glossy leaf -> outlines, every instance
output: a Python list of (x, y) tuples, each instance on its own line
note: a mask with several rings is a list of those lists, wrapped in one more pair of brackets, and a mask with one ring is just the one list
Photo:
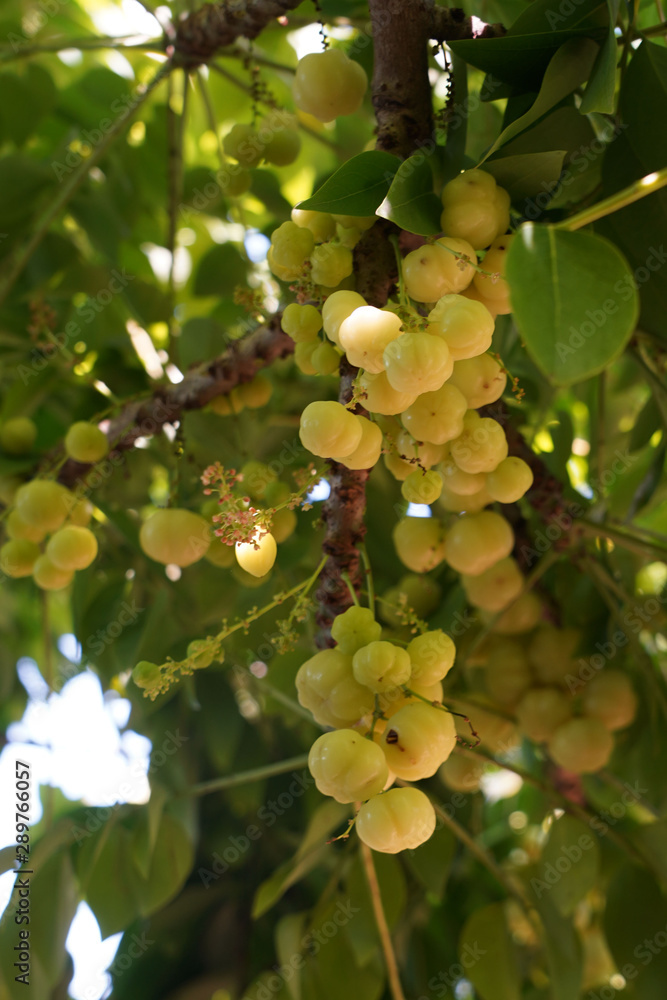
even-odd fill
[(473, 912), (466, 922), (460, 935), (458, 949), (460, 961), (465, 969), (465, 977), (471, 981), (482, 1000), (519, 1000), (521, 985), (516, 954), (507, 923), (503, 903), (494, 903)]
[(579, 902), (596, 883), (599, 869), (599, 849), (597, 841), (588, 827), (579, 820), (565, 814), (553, 823), (537, 869), (537, 877), (541, 884), (540, 893), (547, 893), (560, 913), (565, 916), (572, 914)]
[(433, 191), (434, 178), (428, 158), (421, 154), (416, 154), (403, 162), (396, 173), (385, 199), (377, 210), (377, 214), (393, 222), (406, 231), (425, 236), (441, 233), (440, 217), (442, 213), (442, 206), (440, 200)]
[(543, 927), (542, 943), (545, 951), (550, 982), (551, 1000), (568, 1000), (578, 996), (581, 988), (583, 972), (583, 963), (580, 940), (571, 920), (561, 915), (550, 896), (544, 894), (534, 903), (540, 916)]
[(589, 232), (569, 232), (527, 223), (520, 229), (508, 255), (506, 276), (510, 287), (515, 320), (531, 356), (550, 381), (558, 386), (580, 381), (601, 371), (621, 353), (634, 331), (638, 314), (638, 299), (627, 264), (613, 244)]
[(369, 216), (373, 215), (387, 194), (401, 161), (394, 155), (380, 151), (362, 152), (346, 162), (317, 190), (313, 196), (299, 203), (299, 208), (344, 215)]

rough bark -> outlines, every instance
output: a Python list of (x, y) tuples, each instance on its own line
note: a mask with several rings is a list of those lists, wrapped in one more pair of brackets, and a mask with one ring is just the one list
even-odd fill
[(218, 50), (232, 44), (240, 37), (253, 40), (265, 29), (270, 22), (285, 15), (300, 4), (300, 0), (226, 0), (226, 2), (212, 4), (206, 3), (197, 10), (185, 16), (176, 26), (176, 35), (173, 42), (175, 64), (193, 68), (208, 61)]
[[(182, 382), (175, 385), (158, 386), (149, 398), (127, 404), (111, 421), (107, 436), (110, 443), (112, 457), (132, 448), (138, 438), (155, 434), (166, 424), (170, 424), (179, 419), (184, 411), (200, 409), (216, 397), (228, 393), (239, 384), (251, 381), (259, 371), (293, 352), (295, 342), (280, 329), (280, 315), (275, 315), (267, 325), (232, 343), (223, 355), (188, 372)], [(59, 481), (70, 487), (85, 476), (91, 466), (68, 460), (59, 471)]]

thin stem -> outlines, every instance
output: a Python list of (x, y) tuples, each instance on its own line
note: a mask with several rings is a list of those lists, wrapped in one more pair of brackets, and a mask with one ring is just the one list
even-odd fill
[[(326, 136), (321, 134), (303, 123), (299, 122), (299, 129), (326, 146), (336, 154), (336, 156), (344, 160), (348, 159), (349, 157), (345, 150), (340, 147)], [(252, 88), (247, 85), (237, 78), (231, 73), (216, 63), (210, 62), (208, 65), (210, 69), (216, 72), (241, 90), (250, 95), (252, 94)], [(267, 102), (259, 101), (270, 107)]]
[(16, 255), (6, 274), (0, 282), (0, 304), (4, 301), (35, 251), (47, 234), (51, 225), (84, 181), (92, 167), (101, 159), (117, 136), (145, 102), (158, 85), (172, 70), (171, 62), (167, 62), (159, 70), (132, 106), (118, 117), (98, 145), (94, 147), (90, 155), (80, 163), (63, 185), (58, 195), (37, 221), (33, 235)]
[(406, 291), (402, 268), (403, 260), (399, 246), (398, 237), (392, 234), (389, 238), (393, 248), (395, 256), (398, 276), (399, 298), (401, 305), (405, 307), (409, 307), (409, 300)]
[[(597, 773), (596, 777), (624, 794), (627, 790), (626, 785), (618, 778), (608, 770), (604, 769)], [(649, 802), (634, 789), (632, 795), (636, 798), (638, 806), (640, 806), (655, 818), (660, 819), (661, 815), (658, 809)]]
[(375, 616), (375, 593), (373, 575), (367, 550), (364, 542), (362, 542), (359, 548), (364, 568), (364, 573), (366, 580), (368, 598), (370, 611), (371, 610)]
[(642, 29), (641, 34), (644, 37), (652, 37), (667, 34), (667, 20), (661, 23), (650, 27), (646, 29)]
[(346, 585), (355, 606), (360, 607), (360, 601), (358, 596), (355, 590), (351, 580), (348, 574), (344, 572), (341, 573), (341, 578)]
[(308, 755), (304, 754), (283, 761), (231, 775), (224, 776), (200, 783), (190, 787), (182, 792), (183, 796), (192, 797), (204, 795), (229, 788), (259, 781), (274, 776), (305, 768), (308, 762)]
[(667, 167), (655, 172), (651, 173), (611, 196), (558, 223), (553, 224), (550, 228), (574, 231), (611, 214), (653, 193), (667, 185)]
[(628, 529), (610, 525), (606, 522), (602, 523), (591, 522), (584, 518), (580, 518), (575, 523), (582, 533), (595, 538), (608, 538), (615, 544), (634, 552), (656, 559), (660, 559), (664, 561), (667, 556), (667, 547), (654, 542), (650, 542), (640, 537)]
[(602, 833), (597, 831), (601, 821), (598, 816), (569, 799), (546, 782), (536, 777), (523, 769), (505, 761), (498, 761), (490, 754), (477, 748), (473, 750), (462, 750), (465, 754), (474, 758), (480, 759), (516, 774), (525, 782), (536, 788), (540, 791), (558, 807), (571, 814), (585, 823), (600, 836), (607, 836), (623, 851), (640, 863), (644, 865), (644, 859), (631, 842), (611, 828)]
[[(83, 38), (15, 47), (10, 43), (0, 44), (0, 63), (6, 63), (40, 54), (57, 53), (66, 50), (92, 51), (99, 49), (121, 49), (164, 53), (165, 49), (164, 39), (150, 39), (144, 35), (127, 35), (129, 36)], [(138, 40), (133, 44), (132, 39)]]
[(405, 995), (401, 984), (398, 966), (382, 901), (381, 892), (374, 865), (371, 848), (362, 841), (361, 846), (361, 855), (368, 883), (376, 923), (381, 942), (389, 983), (390, 990), (393, 1000), (405, 1000)]
[[(448, 815), (447, 811), (429, 796), (436, 814), (452, 832), (505, 889), (509, 895), (514, 897), (525, 911), (530, 911), (531, 907), (530, 901), (522, 886), (503, 870), (490, 853), (477, 843), (466, 829)], [(410, 787), (409, 783), (397, 778), (397, 784), (406, 787)]]

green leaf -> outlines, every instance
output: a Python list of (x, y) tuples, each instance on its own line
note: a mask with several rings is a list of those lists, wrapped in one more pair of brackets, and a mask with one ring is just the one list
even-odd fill
[(590, 38), (573, 38), (564, 43), (553, 56), (546, 70), (538, 95), (530, 109), (506, 127), (490, 148), (480, 163), (484, 163), (495, 151), (536, 122), (584, 82), (588, 77), (599, 47)]
[(544, 894), (534, 903), (541, 919), (544, 931), (543, 940), (550, 980), (551, 1000), (571, 1000), (580, 994), (583, 971), (583, 963), (579, 938), (571, 921), (560, 914), (550, 897)]
[[(355, 911), (354, 921), (345, 929), (357, 962), (361, 967), (367, 964), (380, 948), (380, 940), (367, 878), (360, 854), (358, 853), (348, 870), (346, 880), (346, 891), (349, 902)], [(406, 879), (402, 865), (395, 856), (376, 853), (373, 858), (387, 924), (391, 930), (396, 926), (404, 909), (407, 896), (407, 888)]]
[(497, 183), (506, 189), (514, 202), (530, 197), (543, 191), (547, 191), (558, 181), (566, 154), (566, 150), (553, 150), (546, 152), (528, 153), (501, 157), (485, 162), (484, 169), (495, 177)]
[(324, 804), (315, 812), (310, 821), (301, 844), (294, 856), (280, 867), (266, 880), (260, 885), (255, 895), (252, 912), (253, 919), (257, 919), (270, 909), (282, 896), (290, 886), (297, 882), (318, 865), (327, 851), (326, 841), (330, 834), (340, 826), (350, 814), (350, 808), (332, 801)]
[(421, 235), (434, 235), (441, 232), (440, 217), (442, 213), (442, 206), (440, 200), (433, 191), (434, 178), (428, 158), (421, 154), (416, 154), (403, 162), (396, 173), (384, 200), (377, 210), (377, 214), (393, 222), (403, 229)]
[[(654, 822), (640, 826), (632, 832), (630, 839), (632, 839), (646, 859), (648, 864), (663, 885), (667, 888), (667, 819), (663, 818)], [(664, 463), (664, 450), (661, 457)]]
[(315, 193), (311, 198), (299, 203), (298, 208), (345, 215), (370, 216), (374, 214), (388, 192), (394, 177), (401, 164), (400, 158), (382, 151), (369, 151), (361, 153), (344, 163)]
[[(275, 939), (276, 954), (281, 967), (292, 967), (292, 960), (294, 956), (300, 954), (307, 920), (308, 913), (296, 913), (283, 916), (276, 926)], [(301, 1000), (301, 969), (295, 969), (294, 975), (289, 978), (287, 986), (293, 1000)]]
[(511, 939), (502, 903), (494, 903), (473, 912), (466, 922), (461, 933), (458, 946), (459, 957), (466, 970), (466, 978), (470, 980), (482, 1000), (520, 1000), (520, 980), (515, 949)]
[(215, 246), (204, 255), (201, 259), (195, 275), (193, 291), (195, 296), (231, 296), (236, 286), (245, 284), (247, 280), (247, 263), (241, 256), (238, 250), (230, 243)]
[(135, 869), (136, 889), (140, 913), (144, 916), (148, 916), (162, 907), (179, 892), (192, 868), (194, 860), (194, 851), (191, 837), (183, 825), (169, 813), (165, 812), (162, 816), (151, 859), (147, 877), (142, 877), (139, 871)]
[(568, 815), (564, 815), (553, 823), (537, 869), (537, 878), (542, 884), (540, 893), (548, 892), (552, 901), (562, 915), (567, 916), (573, 913), (578, 903), (596, 883), (599, 870), (599, 849), (597, 841), (591, 836), (590, 829), (579, 820)]
[(134, 863), (144, 878), (148, 877), (152, 857), (155, 847), (165, 806), (168, 796), (167, 790), (158, 783), (153, 783), (151, 787), (151, 794), (149, 802), (141, 809), (135, 829), (132, 844), (132, 856)]
[(583, 115), (595, 112), (612, 114), (615, 109), (616, 70), (618, 55), (618, 49), (617, 40), (614, 29), (616, 22), (616, 13), (618, 6), (618, 0), (607, 0), (609, 11), (609, 23), (607, 35), (599, 51), (579, 109)]
[(35, 874), (31, 881), (31, 894), (30, 939), (34, 956), (39, 962), (49, 982), (54, 985), (58, 982), (64, 971), (66, 960), (65, 941), (79, 902), (79, 896), (69, 852), (61, 851), (52, 856)]
[(638, 299), (626, 262), (615, 246), (599, 236), (586, 232), (570, 232), (526, 223), (519, 231), (509, 251), (506, 271), (516, 323), (535, 363), (554, 384), (563, 385), (583, 380), (601, 371), (621, 354), (635, 327), (638, 313)]
[(664, 1000), (667, 977), (667, 951), (661, 941), (667, 925), (667, 899), (660, 889), (653, 875), (637, 866), (627, 864), (617, 872), (609, 886), (604, 916), (604, 930), (611, 951), (618, 968), (627, 980), (631, 981), (635, 997), (639, 1000)]
[[(620, 124), (618, 136), (606, 151), (602, 166), (603, 196), (608, 196), (648, 174), (663, 167), (667, 161), (667, 48), (644, 40), (631, 60), (622, 82), (620, 105), (623, 120)], [(664, 318), (667, 313), (667, 284), (663, 276), (665, 258), (663, 245), (667, 224), (667, 190), (663, 189), (597, 222), (594, 228), (613, 240), (626, 256), (641, 289), (641, 326), (662, 340), (667, 340)], [(652, 95), (650, 102), (646, 102), (646, 94)]]
[(416, 876), (432, 897), (442, 900), (456, 847), (456, 841), (453, 834), (448, 828), (443, 826), (435, 831), (431, 838), (418, 848), (405, 854), (405, 860)]
[(129, 831), (113, 817), (100, 831), (80, 848), (78, 869), (81, 877), (85, 874), (84, 887), (85, 897), (99, 924), (103, 938), (123, 930), (135, 919), (139, 911), (135, 890), (135, 876), (132, 865), (132, 839)]

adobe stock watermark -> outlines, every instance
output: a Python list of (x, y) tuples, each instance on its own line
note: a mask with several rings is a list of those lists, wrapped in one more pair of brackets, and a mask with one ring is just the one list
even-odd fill
[(267, 829), (271, 828), (291, 807), (315, 782), (309, 771), (305, 769), (302, 773), (293, 772), (291, 776), (292, 780), (287, 790), (278, 794), (275, 799), (268, 800), (256, 812), (256, 823), (247, 824), (243, 834), (238, 836), (230, 835), (225, 846), (213, 854), (211, 868), (201, 867), (196, 870), (204, 888), (208, 889), (212, 882), (216, 881), (229, 870), (230, 866), (236, 863), (250, 848), (252, 843), (258, 841)]
[(155, 941), (147, 937), (145, 930), (140, 936), (135, 933), (131, 935), (129, 942), (122, 951), (118, 952), (109, 966), (98, 970), (98, 978), (94, 985), (87, 987), (84, 993), (85, 1000), (97, 1000), (102, 994), (106, 995), (107, 981), (106, 977), (110, 975), (113, 981), (118, 980), (131, 966), (136, 960), (146, 953)]
[(83, 304), (77, 308), (73, 318), (67, 322), (63, 331), (52, 335), (48, 344), (39, 349), (33, 347), (30, 364), (20, 364), (16, 370), (24, 385), (41, 372), (59, 355), (69, 362), (77, 360), (68, 345), (73, 341), (77, 342), (84, 337), (84, 328), (92, 323), (117, 295), (119, 295), (136, 276), (128, 273), (123, 269), (113, 269), (108, 284), (93, 296), (89, 296)]
[(319, 927), (310, 929), (302, 938), (299, 947), (285, 964), (273, 966), (273, 975), (268, 975), (252, 994), (244, 994), (243, 1000), (270, 1000), (274, 994), (280, 992), (287, 983), (305, 966), (306, 960), (304, 952), (313, 957), (348, 924), (359, 911), (359, 907), (354, 906), (349, 899), (343, 901), (338, 899), (330, 919), (323, 921)]
[(586, 319), (577, 327), (571, 325), (569, 329), (569, 337), (567, 341), (558, 341), (555, 346), (560, 361), (573, 354), (580, 348), (606, 324), (608, 318), (619, 311), (619, 301), (628, 302), (641, 285), (650, 280), (651, 276), (661, 268), (667, 260), (667, 254), (662, 244), (659, 248), (649, 247), (649, 253), (644, 266), (637, 267), (632, 275), (627, 275), (615, 282), (614, 288), (617, 298), (606, 298), (596, 309), (587, 309), (585, 313)]
[(68, 4), (70, 0), (40, 0), (27, 11), (22, 23), (25, 27), (25, 32), (20, 35), (14, 32), (8, 32), (7, 39), (15, 54), (30, 43), (34, 35), (47, 24), (49, 20), (59, 14), (62, 8)]

